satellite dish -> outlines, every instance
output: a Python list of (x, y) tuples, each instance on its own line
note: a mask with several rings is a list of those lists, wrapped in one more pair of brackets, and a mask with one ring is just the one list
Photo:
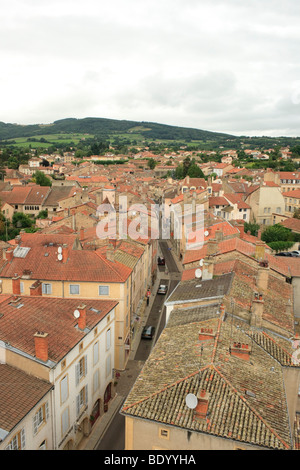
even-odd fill
[(79, 310), (76, 309), (74, 312), (74, 316), (75, 318), (79, 318), (80, 317), (80, 313)]
[(62, 247), (58, 247), (58, 253), (61, 254), (62, 252)]
[(202, 266), (203, 266), (204, 261), (202, 258), (199, 262), (199, 265)]
[(191, 393), (187, 395), (185, 400), (186, 402), (187, 407), (191, 409), (195, 409), (198, 403), (198, 399), (197, 398), (194, 394)]
[(208, 236), (209, 234), (208, 230), (207, 232), (206, 230), (204, 233), (205, 236)]
[(62, 254), (60, 252), (58, 255), (58, 259), (60, 262), (63, 258)]
[(196, 269), (195, 274), (196, 278), (200, 278), (202, 274), (202, 273), (201, 269)]

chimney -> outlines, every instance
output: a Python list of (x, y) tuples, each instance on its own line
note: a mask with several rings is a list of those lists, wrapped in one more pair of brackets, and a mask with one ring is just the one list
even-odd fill
[(258, 270), (256, 283), (258, 291), (263, 291), (267, 290), (268, 286), (269, 269), (268, 265), (264, 266), (263, 267), (263, 263), (260, 263)]
[(218, 243), (219, 242), (223, 240), (223, 231), (221, 229), (217, 229), (215, 232), (215, 239)]
[(261, 236), (262, 232), (260, 228), (257, 233), (257, 237), (260, 241), (261, 240)]
[(240, 239), (243, 239), (244, 237), (244, 224), (238, 224), (237, 227), (240, 233)]
[(205, 257), (207, 258), (204, 258), (202, 273), (202, 280), (209, 280), (213, 278), (214, 268), (214, 260), (211, 258)]
[(200, 332), (199, 333), (199, 338), (197, 338), (201, 341), (210, 340), (215, 338), (215, 335), (212, 328), (201, 328)]
[(261, 328), (262, 324), (262, 320), (264, 307), (264, 302), (262, 294), (255, 293), (255, 297), (252, 302), (251, 316), (250, 321), (250, 325), (259, 328)]
[(63, 244), (62, 249), (62, 262), (65, 263), (66, 263), (66, 262), (68, 258), (68, 246), (65, 244)]
[(208, 256), (216, 254), (218, 251), (218, 243), (216, 239), (209, 239), (207, 243), (207, 254)]
[(7, 261), (12, 261), (13, 257), (13, 255), (14, 249), (10, 248), (8, 249), (7, 249), (5, 253), (5, 257)]
[(198, 393), (197, 397), (198, 399), (198, 403), (196, 407), (194, 412), (197, 419), (206, 419), (208, 408), (210, 394), (208, 393), (203, 389)]
[(30, 295), (33, 296), (42, 296), (42, 282), (38, 280), (39, 281), (35, 281), (30, 288)]
[(80, 330), (84, 330), (86, 327), (86, 306), (84, 305), (80, 306), (79, 305), (78, 309), (80, 313), (80, 317), (78, 319), (78, 327)]
[(37, 332), (34, 334), (35, 350), (35, 354), (36, 358), (41, 360), (45, 362), (48, 360), (48, 333), (41, 332)]
[(259, 260), (259, 261), (263, 261), (265, 258), (265, 249), (266, 245), (265, 242), (261, 241), (257, 241), (255, 244), (255, 258)]
[(18, 295), (20, 295), (20, 275), (19, 277), (16, 273), (15, 275), (12, 279), (12, 290), (13, 294)]
[(109, 245), (108, 246), (106, 252), (106, 257), (108, 261), (115, 262), (114, 248)]
[(80, 240), (81, 242), (84, 238), (84, 229), (82, 226), (80, 229)]
[(245, 343), (235, 342), (231, 345), (230, 350), (231, 355), (247, 361), (249, 361), (250, 360), (251, 348), (248, 344)]

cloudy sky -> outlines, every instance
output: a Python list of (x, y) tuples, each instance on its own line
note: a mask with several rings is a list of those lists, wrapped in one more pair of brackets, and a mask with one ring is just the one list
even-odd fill
[(241, 135), (300, 136), (300, 0), (109, 0), (0, 0), (1, 13), (0, 46), (0, 121), (23, 124), (50, 123), (57, 119), (93, 117), (156, 122)]

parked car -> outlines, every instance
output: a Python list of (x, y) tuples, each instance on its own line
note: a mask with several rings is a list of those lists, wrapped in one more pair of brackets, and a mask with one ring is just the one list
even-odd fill
[(142, 332), (141, 338), (144, 339), (152, 339), (155, 331), (155, 327), (153, 326), (145, 326)]
[(168, 289), (169, 288), (165, 285), (161, 284), (158, 289), (157, 294), (166, 294)]
[(295, 250), (291, 252), (292, 254), (292, 256), (299, 257), (300, 257), (300, 250)]
[(283, 256), (290, 257), (292, 256), (291, 252), (279, 252), (281, 253), (276, 253), (275, 257), (276, 256)]
[(157, 259), (158, 263), (158, 265), (165, 265), (165, 258), (163, 257), (158, 257), (158, 261)]

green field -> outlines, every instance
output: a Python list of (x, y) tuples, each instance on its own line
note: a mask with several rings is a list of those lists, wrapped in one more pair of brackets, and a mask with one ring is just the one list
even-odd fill
[[(19, 147), (23, 147), (40, 148), (47, 148), (53, 144), (62, 144), (69, 145), (72, 143), (75, 145), (79, 143), (82, 140), (88, 138), (93, 138), (93, 135), (85, 134), (66, 134), (60, 133), (58, 134), (47, 134), (30, 137), (20, 137), (12, 139), (7, 140), (7, 143), (11, 141), (13, 146)], [(40, 142), (41, 139), (45, 139), (46, 142)], [(31, 139), (35, 139), (37, 141), (32, 141)]]

